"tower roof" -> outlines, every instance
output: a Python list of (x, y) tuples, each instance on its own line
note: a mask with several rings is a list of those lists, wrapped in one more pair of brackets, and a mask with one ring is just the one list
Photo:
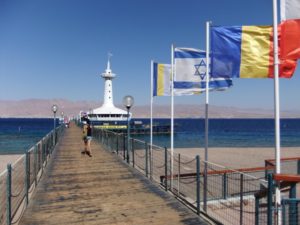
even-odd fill
[(102, 73), (102, 77), (105, 78), (111, 78), (111, 79), (115, 77), (117, 75), (113, 73), (112, 72), (112, 71), (110, 67), (110, 59), (112, 55), (110, 52), (108, 55), (108, 58), (107, 67), (104, 73)]

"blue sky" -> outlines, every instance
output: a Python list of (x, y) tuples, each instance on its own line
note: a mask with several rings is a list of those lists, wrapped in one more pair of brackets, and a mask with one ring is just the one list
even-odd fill
[[(170, 50), (172, 42), (179, 47), (191, 47), (205, 49), (205, 21), (211, 21), (215, 25), (272, 25), (272, 0), (254, 0), (250, 1), (230, 0), (163, 0), (32, 0), (0, 0), (0, 100), (18, 100), (32, 98), (40, 98), (44, 99), (61, 98), (72, 100), (89, 100), (102, 101), (103, 95), (103, 81), (100, 75), (105, 69), (107, 61), (107, 53), (112, 51), (113, 55), (111, 62), (113, 72), (117, 74), (117, 78), (113, 82), (115, 104), (120, 104), (123, 96), (129, 94), (134, 96), (136, 105), (149, 105), (150, 87), (150, 60), (154, 59), (163, 63), (169, 63), (171, 56)], [(234, 79), (234, 86), (229, 91), (210, 93), (210, 104), (222, 106), (273, 109), (273, 79)], [(280, 100), (281, 110), (300, 110), (300, 105), (296, 103), (300, 92), (300, 69), (298, 69), (291, 80), (280, 79)], [(175, 103), (190, 104), (203, 104), (205, 100), (205, 95), (176, 97)], [(156, 97), (155, 104), (169, 104), (169, 97)]]

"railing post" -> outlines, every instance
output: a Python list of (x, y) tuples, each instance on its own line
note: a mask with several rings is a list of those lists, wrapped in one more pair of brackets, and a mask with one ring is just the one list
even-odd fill
[(244, 179), (244, 175), (242, 174), (240, 174), (240, 225), (243, 225), (243, 192), (244, 186), (243, 188)]
[(167, 174), (168, 176), (167, 165), (168, 165), (167, 162), (167, 147), (165, 147), (165, 188), (166, 192), (168, 189), (168, 185)]
[(131, 139), (131, 143), (132, 155), (132, 164), (134, 168), (135, 166), (135, 159), (134, 146), (134, 139)]
[(223, 177), (223, 188), (222, 186), (223, 192), (223, 199), (225, 199), (226, 201), (227, 197), (227, 173), (224, 173), (222, 177)]
[(12, 175), (12, 171), (11, 164), (8, 164), (7, 167), (7, 193), (6, 191), (7, 197), (7, 225), (11, 225), (11, 187)]
[(208, 162), (204, 161), (204, 171), (203, 176), (204, 180), (203, 185), (204, 183), (203, 188), (203, 204), (204, 202), (203, 207), (204, 211), (207, 212), (207, 190), (208, 192), (207, 187), (207, 163)]
[(41, 161), (40, 159), (41, 163), (40, 161), (41, 165), (41, 170), (43, 175), (44, 169), (44, 165), (43, 167), (44, 163), (43, 156), (44, 158), (43, 153), (43, 149), (41, 145), (42, 144), (38, 144), (39, 148), (38, 146), (38, 151), (41, 152)]
[(127, 159), (126, 158), (125, 152), (126, 150), (126, 141), (125, 134), (123, 134), (123, 160)]
[(259, 197), (255, 197), (255, 225), (259, 225)]
[(300, 160), (298, 160), (297, 163), (297, 174), (300, 175)]
[(288, 224), (294, 225), (298, 225), (298, 209), (297, 202), (293, 200), (296, 198), (296, 183), (292, 183), (290, 187), (289, 198), (292, 200), (290, 201), (289, 202), (289, 222)]
[(41, 147), (42, 159), (42, 166), (44, 164), (46, 156), (45, 157), (45, 153), (43, 143), (43, 139), (40, 140), (40, 147), (41, 145), (40, 149)]
[(267, 168), (268, 164), (266, 160), (265, 161), (265, 178), (267, 181), (268, 169)]
[(196, 179), (196, 196), (197, 210), (197, 214), (200, 215), (200, 158), (198, 154), (196, 157), (196, 172), (197, 170)]
[(106, 139), (105, 137), (106, 148), (109, 148), (108, 136), (108, 132), (106, 130), (105, 135)]
[(26, 151), (25, 156), (25, 189), (26, 193), (25, 191), (26, 201), (26, 205), (28, 205), (29, 200), (28, 196), (29, 188), (29, 181), (30, 183), (29, 179), (30, 175), (29, 158), (29, 153), (30, 152)]
[(268, 187), (267, 204), (267, 225), (272, 225), (272, 210), (273, 212), (272, 208), (273, 202), (272, 203), (273, 191), (273, 181), (272, 174), (268, 174)]
[(116, 152), (118, 156), (119, 146), (119, 136), (120, 135), (116, 134)]
[(148, 146), (149, 158), (149, 162), (150, 176), (151, 181), (153, 178), (153, 157), (152, 153), (154, 152), (151, 151), (152, 147), (149, 143)]
[(180, 176), (181, 170), (180, 172), (181, 167), (180, 169), (181, 158), (181, 154), (179, 152), (178, 157), (178, 175), (177, 179), (178, 177), (177, 182), (177, 195), (180, 196)]
[(127, 163), (130, 165), (130, 137), (128, 136), (126, 141), (127, 145), (126, 158)]
[(38, 152), (37, 145), (35, 145), (34, 150), (34, 173), (35, 187), (37, 186), (37, 176), (38, 170), (37, 166), (38, 168), (37, 162), (38, 164), (38, 158), (37, 160), (38, 156)]
[(148, 177), (148, 172), (149, 174), (148, 167), (148, 144), (149, 143), (145, 142), (145, 169), (146, 177)]
[(282, 224), (284, 225), (288, 224), (286, 222), (286, 202), (284, 198), (282, 201)]

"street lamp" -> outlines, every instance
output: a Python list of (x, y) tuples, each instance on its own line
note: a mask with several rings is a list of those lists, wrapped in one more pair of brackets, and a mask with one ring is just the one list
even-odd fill
[(56, 135), (56, 113), (58, 109), (57, 105), (54, 104), (52, 107), (53, 115), (54, 113), (53, 119), (54, 117), (54, 131), (53, 135), (54, 135), (53, 141), (53, 145), (55, 145), (55, 143), (56, 137), (55, 139)]
[(130, 141), (130, 124), (129, 119), (130, 115), (129, 112), (131, 107), (133, 106), (134, 102), (134, 98), (132, 96), (128, 95), (123, 98), (123, 105), (126, 107), (127, 111), (127, 163), (129, 163), (129, 149), (130, 143), (129, 145)]

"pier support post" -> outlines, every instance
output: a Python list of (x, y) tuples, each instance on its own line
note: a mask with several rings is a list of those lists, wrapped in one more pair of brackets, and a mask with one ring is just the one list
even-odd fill
[(8, 164), (7, 167), (7, 193), (6, 191), (7, 197), (7, 225), (11, 225), (11, 194), (12, 196), (11, 189), (12, 173), (12, 171), (11, 164)]

